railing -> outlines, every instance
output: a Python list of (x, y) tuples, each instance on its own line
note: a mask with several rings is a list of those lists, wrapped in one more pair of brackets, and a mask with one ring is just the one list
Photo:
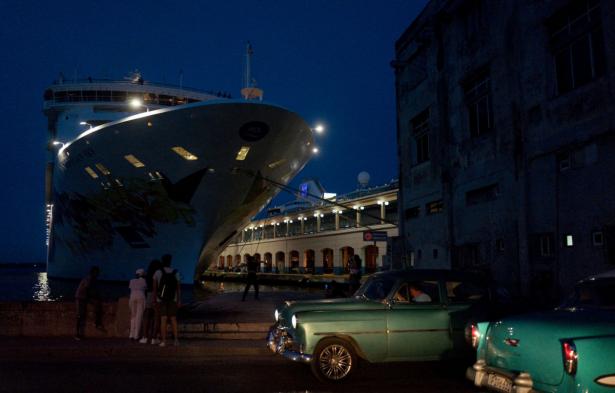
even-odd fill
[(139, 85), (155, 87), (170, 88), (215, 96), (222, 97), (231, 98), (230, 93), (222, 91), (214, 91), (195, 88), (165, 83), (155, 82), (144, 80), (113, 79), (107, 78), (76, 78), (71, 80), (62, 78), (54, 80), (51, 85), (54, 86), (58, 86), (76, 84), (84, 84), (105, 83), (122, 85), (121, 84), (133, 86), (139, 86)]

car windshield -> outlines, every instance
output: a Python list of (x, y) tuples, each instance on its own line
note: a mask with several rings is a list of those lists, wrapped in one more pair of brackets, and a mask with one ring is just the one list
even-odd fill
[(573, 291), (564, 302), (561, 306), (561, 308), (594, 308), (615, 309), (615, 279), (600, 279), (596, 280), (586, 281), (576, 286)]
[(371, 300), (381, 301), (386, 299), (392, 288), (395, 282), (395, 278), (373, 277), (365, 282), (357, 291), (355, 294), (355, 297), (362, 297)]

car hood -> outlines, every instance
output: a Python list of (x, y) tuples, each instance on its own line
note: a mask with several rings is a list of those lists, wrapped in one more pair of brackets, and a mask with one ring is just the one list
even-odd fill
[(313, 311), (327, 312), (328, 311), (339, 311), (381, 309), (384, 307), (383, 303), (360, 298), (338, 298), (334, 299), (311, 300), (301, 301), (287, 301), (284, 306), (278, 309), (280, 314), (279, 323), (284, 326), (290, 326), (292, 315), (304, 312)]
[[(559, 384), (563, 376), (563, 362), (561, 344), (561, 339), (573, 339), (583, 337), (593, 337), (611, 334), (615, 331), (615, 313), (592, 310), (564, 309), (543, 313), (536, 313), (507, 318), (490, 324), (486, 337), (485, 356), (488, 365), (516, 372), (524, 371), (530, 373), (536, 382), (552, 385)], [(515, 346), (514, 340), (518, 340)]]

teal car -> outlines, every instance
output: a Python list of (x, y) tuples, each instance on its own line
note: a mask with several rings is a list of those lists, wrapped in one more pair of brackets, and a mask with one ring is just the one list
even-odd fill
[(500, 392), (526, 393), (531, 392), (568, 392), (615, 393), (615, 271), (581, 280), (561, 306), (552, 311), (511, 317), (488, 323), (470, 324), (467, 331), (468, 338), (477, 351), (477, 362), (468, 369), (466, 375), (475, 385)]
[(470, 349), (465, 341), (464, 329), (468, 321), (486, 317), (486, 304), (490, 295), (485, 282), (475, 275), (443, 270), (415, 270), (374, 273), (351, 298), (288, 302), (275, 311), (275, 323), (271, 328), (266, 342), (270, 350), (291, 360), (309, 364), (314, 375), (322, 381), (343, 381), (353, 373), (359, 361), (380, 362), (436, 360), (458, 355)]

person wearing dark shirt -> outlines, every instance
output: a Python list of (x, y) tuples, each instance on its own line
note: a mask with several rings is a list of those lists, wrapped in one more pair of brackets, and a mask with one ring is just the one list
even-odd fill
[(258, 300), (259, 298), (259, 286), (257, 278), (257, 272), (259, 268), (259, 263), (254, 256), (248, 256), (247, 265), (248, 272), (246, 286), (243, 294), (242, 301), (244, 301), (248, 293), (250, 286), (254, 286), (255, 294), (255, 299)]
[(95, 305), (95, 323), (97, 329), (104, 331), (104, 328), (102, 322), (102, 304), (98, 290), (97, 280), (100, 270), (98, 266), (92, 266), (88, 275), (82, 279), (75, 293), (77, 317), (76, 326), (76, 332), (75, 339), (80, 340), (84, 337), (84, 333), (87, 315), (87, 306), (89, 302)]

